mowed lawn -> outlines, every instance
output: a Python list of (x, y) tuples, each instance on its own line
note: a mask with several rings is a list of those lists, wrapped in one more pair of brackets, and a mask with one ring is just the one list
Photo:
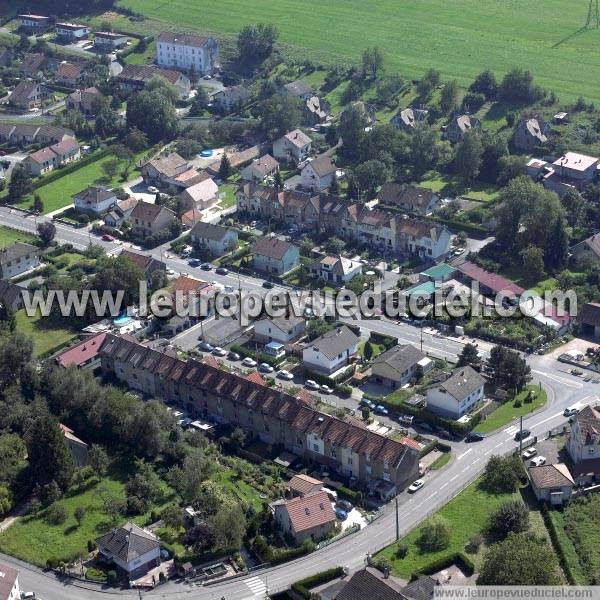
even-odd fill
[[(115, 158), (114, 156), (108, 155), (83, 166), (75, 171), (67, 174), (35, 190), (40, 196), (44, 205), (44, 214), (58, 210), (72, 204), (72, 196), (93, 184), (100, 184), (110, 186), (122, 185), (121, 171), (125, 168), (124, 162), (119, 168), (116, 176), (112, 179), (107, 178), (102, 168), (103, 164)], [(25, 208), (30, 208), (32, 203), (32, 194), (23, 200), (19, 205)], [(132, 168), (130, 176), (136, 176)]]
[(34, 347), (34, 354), (37, 358), (42, 355), (46, 355), (52, 351), (66, 345), (75, 338), (78, 333), (76, 329), (72, 329), (66, 326), (64, 321), (59, 320), (54, 316), (44, 317), (38, 315), (34, 317), (30, 317), (26, 314), (25, 309), (21, 309), (15, 314), (16, 322), (16, 327), (18, 331), (27, 335), (33, 339)]
[(160, 22), (185, 27), (195, 24), (204, 31), (234, 35), (245, 25), (262, 22), (273, 23), (281, 31), (280, 42), (307, 49), (304, 58), (318, 58), (322, 55), (338, 60), (346, 58), (358, 60), (364, 47), (376, 45), (384, 50), (390, 72), (396, 70), (405, 76), (418, 77), (428, 68), (438, 68), (445, 78), (456, 78), (463, 86), (485, 67), (502, 74), (515, 65), (531, 69), (541, 85), (555, 91), (562, 99), (572, 99), (582, 94), (588, 100), (600, 101), (600, 47), (597, 29), (582, 30), (587, 20), (588, 0), (560, 0), (504, 2), (496, 0), (380, 0), (376, 3), (358, 0), (256, 0), (250, 3), (243, 0), (206, 0), (199, 2), (184, 0), (120, 0), (119, 6), (132, 9)]
[(4, 226), (0, 226), (0, 249), (2, 249), (12, 245), (16, 242), (33, 243), (36, 239), (36, 237), (26, 233), (13, 229)]
[[(511, 423), (522, 416), (525, 416), (545, 405), (547, 398), (547, 393), (542, 389), (535, 385), (530, 385), (524, 391), (517, 395), (516, 400), (510, 400), (501, 405), (484, 420), (475, 427), (474, 431), (481, 433), (488, 433), (494, 431), (507, 424)], [(530, 391), (534, 391), (536, 397), (530, 402), (524, 402)], [(520, 404), (520, 406), (516, 406), (515, 403)]]
[[(389, 560), (394, 574), (404, 579), (409, 579), (413, 573), (424, 568), (437, 560), (461, 552), (465, 553), (465, 548), (472, 536), (479, 533), (487, 526), (490, 514), (504, 501), (514, 498), (520, 498), (520, 493), (493, 495), (480, 488), (480, 480), (476, 480), (469, 486), (440, 510), (436, 515), (449, 521), (451, 534), (450, 543), (446, 549), (434, 552), (422, 553), (416, 543), (420, 535), (420, 526), (413, 530), (400, 540), (409, 547), (408, 555), (403, 559), (397, 558), (395, 554), (397, 547), (396, 543), (377, 554), (377, 558), (384, 558)], [(485, 549), (481, 548), (476, 555), (468, 555), (474, 562), (477, 569)], [(426, 488), (417, 493), (428, 493)], [(399, 516), (402, 520), (402, 508)]]

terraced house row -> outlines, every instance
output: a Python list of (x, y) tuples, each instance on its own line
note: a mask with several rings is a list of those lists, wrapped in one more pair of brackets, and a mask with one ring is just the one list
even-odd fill
[(378, 208), (371, 208), (363, 204), (326, 194), (315, 194), (263, 186), (253, 183), (247, 183), (239, 188), (237, 195), (238, 211), (249, 215), (290, 225), (295, 224), (305, 231), (331, 232), (347, 241), (367, 245), (386, 253), (417, 255), (423, 259), (437, 260), (449, 252), (451, 240), (451, 234), (445, 227), (420, 219), (413, 218)]
[(358, 422), (346, 422), (315, 410), (307, 400), (293, 396), (243, 377), (191, 359), (186, 361), (140, 344), (131, 338), (108, 335), (101, 350), (101, 361), (103, 372), (116, 378), (133, 389), (153, 397), (176, 403), (195, 417), (240, 427), (250, 436), (280, 447), (306, 460), (313, 461), (337, 472), (355, 484), (387, 499), (412, 482), (418, 475), (419, 452), (417, 443), (407, 437), (399, 442), (369, 431)]

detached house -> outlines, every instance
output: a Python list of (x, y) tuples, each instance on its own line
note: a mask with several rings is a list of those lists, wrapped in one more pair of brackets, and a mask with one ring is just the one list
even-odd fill
[(306, 332), (306, 318), (290, 315), (279, 317), (268, 317), (257, 320), (254, 324), (254, 339), (259, 342), (265, 344), (276, 342), (282, 344), (287, 344), (294, 341)]
[(333, 181), (336, 177), (336, 166), (328, 155), (324, 154), (311, 160), (302, 168), (301, 175), (302, 187), (312, 191), (322, 191), (330, 187)]
[(18, 16), (19, 24), (22, 29), (33, 34), (37, 34), (42, 32), (49, 28), (50, 24), (50, 17), (41, 15), (31, 14), (22, 14)]
[(73, 88), (77, 86), (85, 69), (84, 65), (64, 62), (59, 65), (59, 66), (55, 74), (54, 79), (55, 83), (62, 86)]
[(409, 132), (414, 130), (414, 128), (425, 121), (429, 111), (410, 108), (407, 108), (400, 111), (391, 119), (390, 124), (400, 130)]
[(516, 149), (523, 152), (529, 152), (543, 145), (548, 141), (548, 137), (550, 133), (550, 125), (546, 122), (537, 118), (529, 118), (521, 121), (515, 131), (512, 138), (512, 142)]
[(600, 478), (600, 411), (599, 407), (585, 406), (573, 419), (571, 426), (571, 431), (567, 438), (566, 449), (572, 462), (571, 471), (575, 480), (579, 483), (597, 482)]
[(468, 131), (473, 130), (481, 130), (481, 121), (476, 117), (469, 115), (461, 115), (453, 118), (447, 126), (445, 132), (445, 137), (452, 143), (456, 143), (460, 142)]
[(198, 222), (192, 228), (190, 234), (190, 240), (195, 247), (201, 250), (208, 250), (213, 257), (219, 257), (235, 249), (238, 241), (238, 235), (236, 231), (232, 229), (218, 225), (202, 222)]
[(214, 94), (212, 98), (213, 107), (214, 106), (219, 109), (229, 111), (241, 107), (249, 101), (251, 97), (251, 94), (249, 90), (243, 86), (237, 85), (219, 91)]
[(27, 77), (34, 78), (38, 78), (42, 76), (46, 62), (46, 56), (41, 53), (26, 53), (18, 67), (19, 73)]
[(52, 97), (52, 91), (44, 85), (31, 81), (20, 81), (8, 97), (8, 103), (17, 108), (24, 110), (28, 110), (41, 107), (45, 101)]
[(23, 163), (28, 172), (35, 176), (40, 176), (54, 169), (77, 160), (80, 158), (80, 149), (78, 143), (73, 139), (66, 138), (65, 140), (39, 150), (27, 156)]
[(296, 544), (301, 544), (306, 538), (316, 542), (327, 536), (334, 528), (336, 521), (336, 516), (326, 491), (319, 491), (289, 500), (279, 500), (271, 504), (275, 521), (282, 532), (293, 539)]
[(268, 178), (273, 176), (279, 168), (279, 163), (271, 155), (267, 154), (253, 160), (249, 165), (248, 165), (242, 169), (240, 173), (243, 180), (263, 183)]
[(103, 214), (114, 206), (117, 202), (116, 192), (103, 186), (97, 185), (93, 185), (78, 193), (73, 196), (74, 205), (76, 210), (96, 216)]
[(37, 268), (40, 264), (38, 248), (30, 244), (16, 241), (13, 245), (0, 250), (0, 279), (9, 279), (32, 269)]
[(124, 200), (117, 201), (110, 212), (104, 217), (105, 224), (114, 228), (119, 228), (124, 222), (128, 220), (133, 210), (137, 204), (138, 200), (132, 197), (130, 197)]
[(348, 365), (352, 359), (356, 354), (360, 338), (352, 330), (345, 326), (334, 329), (324, 334), (307, 345), (303, 351), (303, 364), (308, 368), (328, 374), (328, 375)]
[(133, 209), (129, 218), (129, 222), (131, 227), (131, 232), (134, 236), (143, 238), (157, 235), (169, 227), (175, 218), (175, 214), (170, 210), (165, 207), (143, 201), (139, 201)]
[(299, 129), (295, 129), (280, 138), (273, 143), (273, 155), (276, 159), (297, 164), (305, 160), (310, 153), (312, 141), (308, 136)]
[(66, 97), (66, 106), (68, 110), (77, 110), (81, 112), (85, 115), (94, 115), (96, 111), (99, 100), (105, 96), (95, 87), (90, 87), (82, 90), (77, 90)]
[(188, 77), (182, 73), (178, 71), (159, 68), (151, 65), (142, 65), (126, 64), (121, 72), (118, 76), (119, 83), (121, 88), (125, 93), (129, 93), (142, 90), (150, 80), (156, 77), (162, 78), (176, 88), (182, 100), (188, 98), (191, 90), (191, 83)]
[(398, 389), (414, 381), (419, 379), (426, 373), (432, 370), (434, 366), (433, 361), (427, 357), (427, 355), (412, 345), (408, 344), (406, 345), (397, 345), (387, 350), (378, 356), (373, 360), (371, 380), (380, 385), (388, 389), (393, 390)]
[(449, 252), (451, 240), (450, 232), (443, 226), (415, 219), (409, 219), (397, 217), (395, 222), (396, 230), (396, 246), (397, 250), (407, 252), (425, 259), (434, 260), (440, 259)]
[(264, 236), (258, 238), (252, 246), (251, 251), (253, 258), (253, 267), (257, 270), (273, 275), (280, 276), (288, 272), (294, 268), (299, 264), (299, 248), (293, 244), (274, 236)]
[(581, 330), (581, 334), (585, 336), (590, 337), (595, 340), (600, 340), (600, 304), (589, 302), (583, 305), (577, 316), (577, 322)]
[(102, 31), (94, 32), (94, 46), (98, 51), (106, 53), (111, 52), (123, 46), (125, 46), (129, 38), (125, 35), (117, 33)]
[(144, 254), (130, 250), (123, 249), (119, 255), (125, 257), (134, 263), (143, 273), (146, 278), (150, 281), (152, 281), (154, 277), (159, 277), (166, 272), (166, 264), (163, 262), (154, 258), (150, 255)]
[(438, 208), (440, 201), (439, 195), (429, 189), (420, 187), (391, 182), (387, 182), (382, 185), (377, 197), (380, 204), (391, 207), (397, 208), (407, 213), (422, 216), (428, 215)]
[(283, 87), (284, 92), (294, 96), (302, 100), (307, 100), (313, 96), (313, 91), (309, 84), (304, 80), (300, 79), (286, 84)]
[(317, 278), (321, 279), (326, 282), (335, 283), (345, 283), (351, 280), (355, 277), (362, 274), (362, 264), (357, 260), (353, 260), (340, 256), (336, 256), (328, 255), (312, 263), (309, 268), (312, 275)]
[(313, 96), (304, 101), (302, 108), (302, 123), (308, 127), (313, 127), (327, 121), (329, 117), (329, 106), (325, 101), (316, 96)]
[(452, 375), (440, 383), (432, 386), (427, 391), (427, 408), (431, 411), (442, 416), (454, 419), (459, 419), (470, 411), (483, 400), (485, 380), (482, 375), (469, 366), (463, 366), (454, 371)]
[(193, 70), (200, 76), (213, 75), (218, 66), (219, 56), (219, 42), (213, 37), (206, 37), (193, 34), (162, 31), (156, 38), (157, 58), (157, 64), (162, 67), (181, 69), (188, 71)]
[(571, 474), (568, 468), (565, 464), (560, 463), (528, 468), (528, 474), (532, 489), (539, 502), (546, 502), (554, 506), (559, 506), (568, 502), (571, 498), (575, 483)]
[(20, 589), (18, 577), (18, 571), (1, 563), (0, 565), (0, 600), (21, 600), (23, 597)]
[(555, 192), (561, 197), (569, 190), (575, 191), (580, 193), (585, 191), (586, 187), (595, 180), (598, 170), (599, 158), (573, 152), (567, 152), (555, 161), (548, 170), (542, 181), (545, 188)]
[(188, 161), (175, 152), (161, 155), (150, 160), (141, 167), (141, 174), (145, 183), (149, 185), (160, 187), (177, 186), (175, 181), (178, 176), (189, 170), (189, 165)]
[(581, 265), (592, 264), (600, 264), (600, 233), (596, 233), (573, 246), (570, 250), (571, 253), (575, 262)]
[(181, 200), (183, 208), (188, 210), (194, 208), (202, 210), (207, 208), (216, 203), (219, 189), (217, 185), (209, 175), (205, 172), (203, 180), (186, 188), (178, 195)]
[(55, 29), (57, 37), (69, 41), (74, 41), (85, 38), (90, 32), (90, 28), (86, 25), (66, 22), (56, 23)]

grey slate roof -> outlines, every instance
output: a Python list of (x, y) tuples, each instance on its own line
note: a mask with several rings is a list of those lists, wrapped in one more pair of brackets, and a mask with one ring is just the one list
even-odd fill
[(0, 251), (0, 265), (3, 265), (10, 261), (13, 261), (27, 256), (33, 253), (37, 255), (38, 248), (30, 244), (19, 242), (15, 242), (14, 244)]
[(116, 193), (112, 190), (110, 190), (103, 186), (93, 185), (78, 193), (73, 196), (74, 201), (76, 199), (84, 201), (92, 205), (96, 205), (113, 197), (116, 199)]
[(226, 227), (204, 222), (197, 222), (191, 230), (190, 235), (216, 241), (221, 241), (230, 230)]
[(292, 246), (294, 245), (289, 242), (273, 236), (264, 236), (257, 239), (252, 246), (252, 253), (260, 255), (277, 260), (282, 260), (285, 255)]
[(5, 280), (0, 280), (0, 300), (6, 302), (8, 306), (14, 307), (17, 300), (22, 296), (23, 288), (17, 285)]
[(409, 344), (395, 346), (384, 352), (378, 356), (373, 360), (373, 364), (379, 364), (384, 363), (401, 375), (402, 374), (421, 360), (427, 358), (426, 354)]
[(368, 567), (367, 568), (356, 572), (337, 596), (336, 600), (406, 600), (402, 592), (402, 583), (394, 578), (385, 579), (383, 575), (375, 569)]
[(316, 348), (329, 359), (333, 359), (343, 352), (357, 344), (360, 338), (355, 334), (346, 325), (332, 330), (324, 334), (320, 337), (313, 341), (311, 345)]
[(152, 534), (130, 522), (119, 528), (112, 530), (97, 540), (97, 544), (99, 549), (128, 563), (141, 556), (160, 546), (158, 539)]
[(482, 375), (469, 366), (465, 366), (458, 369), (447, 379), (440, 384), (440, 387), (444, 388), (447, 392), (455, 398), (460, 400), (465, 398), (485, 384), (485, 380)]

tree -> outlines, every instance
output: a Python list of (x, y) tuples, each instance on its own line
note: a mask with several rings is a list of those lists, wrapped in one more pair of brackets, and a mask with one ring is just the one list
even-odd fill
[(333, 176), (328, 190), (330, 195), (339, 195), (340, 191), (339, 182), (337, 176)]
[(546, 274), (544, 270), (544, 253), (542, 249), (534, 246), (530, 246), (520, 251), (520, 254), (524, 271), (531, 280), (536, 281), (540, 281), (546, 278)]
[(383, 70), (384, 59), (382, 51), (377, 47), (370, 48), (366, 48), (362, 54), (362, 61), (363, 71), (374, 80), (377, 79), (378, 74)]
[(431, 94), (436, 87), (440, 84), (441, 78), (439, 71), (433, 69), (429, 69), (424, 75), (421, 80), (417, 84), (417, 91), (422, 99), (427, 99)]
[(364, 358), (368, 361), (369, 361), (373, 358), (374, 352), (373, 346), (368, 340), (365, 344), (364, 349)]
[(261, 23), (256, 26), (245, 26), (238, 35), (237, 44), (239, 59), (242, 64), (251, 65), (255, 65), (260, 63), (270, 56), (279, 34), (277, 29), (274, 25)]
[(385, 183), (389, 175), (389, 172), (385, 164), (379, 160), (369, 160), (360, 164), (355, 168), (354, 173), (361, 195), (375, 193), (378, 187)]
[(346, 245), (345, 241), (335, 236), (332, 236), (327, 239), (325, 247), (327, 252), (331, 254), (337, 254), (335, 255), (341, 254)]
[(446, 114), (454, 111), (458, 107), (459, 90), (457, 80), (452, 80), (445, 85), (442, 90), (440, 100), (440, 109)]
[(146, 134), (135, 127), (128, 131), (128, 132), (124, 139), (124, 143), (126, 147), (134, 153), (140, 152), (148, 147), (148, 140)]
[(517, 453), (502, 457), (500, 456), (492, 456), (486, 465), (482, 480), (482, 487), (489, 492), (495, 494), (511, 493), (516, 491), (520, 486), (522, 481), (526, 480), (527, 476), (526, 472), (520, 457)]
[(182, 539), (182, 543), (187, 547), (193, 547), (196, 552), (202, 552), (211, 549), (215, 543), (215, 537), (209, 526), (205, 522), (191, 528), (186, 531)]
[(414, 179), (420, 180), (423, 174), (435, 167), (437, 163), (439, 135), (433, 128), (426, 126), (418, 126), (413, 132), (410, 139), (410, 145), (409, 160), (411, 165), (412, 175)]
[[(129, 172), (133, 165), (135, 161), (135, 155), (131, 149), (127, 145), (123, 144), (114, 144), (109, 147), (109, 152), (113, 155), (118, 159), (117, 164), (117, 169), (120, 162), (125, 163), (125, 167), (123, 173), (124, 178), (128, 177)], [(104, 167), (105, 163), (103, 165), (103, 169)]]
[(529, 527), (529, 511), (526, 505), (519, 498), (514, 500), (508, 500), (502, 503), (492, 514), (490, 518), (489, 531), (498, 538), (503, 539), (510, 533), (520, 533), (526, 531)]
[(45, 221), (38, 224), (37, 228), (37, 232), (43, 245), (47, 246), (51, 243), (55, 236), (56, 232), (56, 227), (51, 221)]
[(491, 70), (485, 70), (477, 76), (469, 88), (469, 92), (482, 93), (487, 100), (493, 100), (496, 96), (498, 92), (498, 85), (495, 76)]
[(82, 522), (85, 517), (86, 511), (84, 507), (82, 506), (77, 506), (74, 511), (74, 517), (78, 524), (80, 526)]
[(470, 365), (474, 368), (479, 369), (481, 363), (481, 359), (477, 350), (476, 346), (470, 343), (464, 345), (462, 350), (458, 358), (457, 365), (459, 367)]
[(478, 176), (482, 160), (483, 148), (479, 134), (473, 130), (467, 131), (462, 140), (457, 147), (454, 162), (456, 170), (465, 185), (471, 182)]
[(500, 156), (498, 159), (498, 174), (496, 182), (500, 186), (506, 186), (512, 179), (525, 174), (525, 161), (524, 157), (517, 155), (511, 156)]
[(10, 203), (15, 204), (19, 202), (23, 197), (31, 191), (32, 187), (31, 177), (25, 168), (21, 164), (14, 166), (8, 188), (8, 198)]
[(66, 520), (68, 516), (68, 512), (65, 506), (61, 503), (57, 502), (53, 502), (46, 510), (45, 517), (46, 521), (50, 524), (56, 526), (63, 524)]
[(546, 267), (553, 273), (560, 271), (567, 266), (569, 251), (569, 236), (567, 229), (565, 218), (560, 217), (555, 219), (553, 231), (547, 238), (544, 255), (545, 263)]
[(42, 200), (39, 194), (35, 194), (32, 207), (34, 212), (38, 214), (42, 214), (44, 210), (44, 205)]
[(274, 175), (273, 182), (274, 187), (279, 190), (283, 189), (284, 182), (280, 171), (278, 168)]
[(113, 135), (119, 131), (119, 115), (114, 111), (110, 107), (105, 101), (99, 109), (95, 111), (96, 117), (94, 123), (94, 132), (101, 138), (106, 138)]
[(88, 463), (98, 478), (100, 478), (104, 476), (108, 468), (109, 462), (108, 456), (105, 450), (100, 446), (96, 444), (92, 444), (88, 452)]
[(48, 415), (43, 415), (34, 420), (29, 430), (28, 447), (28, 459), (30, 466), (30, 473), (32, 482), (42, 485), (55, 481), (61, 489), (65, 490), (69, 486), (74, 469), (73, 460), (62, 432), (56, 420)]
[(209, 103), (209, 97), (204, 87), (199, 86), (196, 91), (196, 95), (193, 100), (189, 112), (190, 116), (198, 116), (202, 114), (207, 107)]
[(149, 142), (153, 144), (161, 140), (170, 140), (175, 135), (177, 128), (177, 122), (175, 110), (173, 104), (168, 96), (163, 95), (164, 89), (160, 88), (152, 91), (144, 90), (134, 95), (127, 103), (126, 120), (128, 128), (136, 127), (146, 135)]
[(164, 523), (169, 527), (177, 531), (184, 526), (184, 521), (182, 511), (180, 507), (176, 505), (171, 505), (165, 508), (161, 514), (161, 518)]
[(472, 114), (478, 112), (485, 102), (486, 98), (483, 94), (470, 92), (466, 94), (463, 98), (462, 103), (462, 111)]
[(377, 84), (377, 97), (379, 101), (387, 105), (391, 104), (396, 96), (402, 89), (404, 86), (404, 81), (400, 75), (396, 74), (390, 75), (380, 79)]
[(546, 539), (542, 539), (526, 533), (510, 533), (505, 540), (491, 545), (484, 558), (483, 564), (477, 580), (477, 585), (499, 585), (503, 586), (516, 585), (530, 585), (534, 586), (557, 585), (561, 582), (558, 575), (558, 566), (556, 557)]
[(107, 179), (112, 180), (116, 175), (118, 170), (119, 164), (119, 160), (116, 158), (110, 158), (102, 163), (101, 167)]
[(362, 142), (365, 136), (365, 128), (367, 124), (367, 117), (364, 110), (359, 103), (354, 103), (344, 109), (341, 115), (338, 130), (338, 134), (343, 141), (343, 145), (340, 150), (345, 156), (352, 160), (356, 159), (359, 155)]
[(23, 53), (27, 52), (30, 47), (31, 43), (29, 37), (24, 33), (22, 33), (19, 38), (19, 41), (16, 47), (19, 52)]
[(561, 198), (561, 201), (565, 209), (568, 224), (572, 227), (577, 227), (584, 222), (586, 214), (586, 201), (575, 189), (568, 189)]
[(186, 502), (193, 503), (197, 500), (201, 493), (202, 485), (210, 476), (213, 470), (213, 465), (210, 459), (198, 450), (188, 453), (185, 458), (181, 467), (173, 467), (169, 472), (169, 479), (171, 484)]
[(233, 550), (239, 550), (246, 531), (247, 525), (245, 516), (240, 506), (237, 503), (232, 506), (226, 505), (219, 507), (218, 512), (207, 520), (209, 526), (215, 538), (214, 546), (218, 551)]
[(531, 369), (519, 353), (499, 345), (492, 348), (489, 359), (486, 362), (486, 371), (490, 380), (494, 385), (504, 387), (510, 390), (521, 391), (531, 379)]
[(499, 95), (500, 99), (506, 102), (525, 104), (530, 104), (540, 100), (543, 96), (543, 91), (538, 87), (534, 85), (533, 77), (530, 71), (516, 67), (505, 74), (499, 88)]
[(219, 171), (219, 178), (225, 182), (231, 175), (232, 170), (230, 162), (228, 157), (226, 153), (223, 153), (220, 164)]
[(300, 100), (290, 94), (279, 94), (265, 100), (259, 108), (263, 130), (264, 129), (271, 140), (275, 139), (296, 128), (300, 123), (301, 119)]
[(448, 521), (440, 517), (435, 517), (430, 519), (421, 527), (417, 543), (422, 553), (434, 552), (448, 548), (450, 541), (450, 527)]

